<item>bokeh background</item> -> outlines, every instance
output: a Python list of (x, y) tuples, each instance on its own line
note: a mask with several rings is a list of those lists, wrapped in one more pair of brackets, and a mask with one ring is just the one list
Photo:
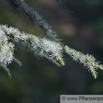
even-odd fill
[[(98, 75), (97, 79), (94, 79), (94, 78), (90, 72), (88, 72), (89, 70), (82, 65), (72, 60), (72, 58), (65, 54), (64, 55), (66, 65), (62, 67), (59, 67), (52, 63), (46, 59), (45, 58), (41, 59), (36, 58), (33, 54), (25, 50), (24, 48), (20, 47), (16, 47), (15, 50), (15, 57), (19, 59), (22, 63), (22, 64), (21, 68), (17, 63), (13, 62), (12, 64), (8, 66), (10, 68), (12, 75), (12, 79), (10, 79), (5, 71), (1, 68), (0, 69), (0, 103), (59, 103), (60, 101), (60, 95), (63, 94), (68, 94), (66, 95), (75, 94), (103, 94), (103, 71), (98, 70)], [(96, 57), (97, 61), (101, 61), (102, 65), (103, 63), (103, 0), (60, 0), (68, 9), (61, 7), (57, 4), (56, 0), (25, 0), (28, 5), (29, 5), (37, 11), (52, 27), (58, 34), (63, 39), (62, 42), (73, 48), (86, 54), (88, 53), (93, 55)], [(25, 18), (22, 14), (16, 11), (11, 9), (8, 4), (7, 0), (0, 0), (0, 24), (8, 24), (8, 26), (12, 26), (17, 28), (22, 31), (28, 32), (33, 34), (39, 36), (43, 35), (39, 29), (31, 22)], [(72, 13), (67, 10), (73, 11)]]

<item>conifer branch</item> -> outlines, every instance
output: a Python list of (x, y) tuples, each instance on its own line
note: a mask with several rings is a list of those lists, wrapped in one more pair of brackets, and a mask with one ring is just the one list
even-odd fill
[(23, 32), (21, 32), (17, 29), (13, 27), (8, 27), (5, 25), (0, 25), (0, 64), (8, 73), (10, 75), (9, 69), (7, 69), (7, 65), (11, 63), (14, 59), (18, 64), (22, 65), (21, 64), (17, 59), (13, 57), (14, 52), (14, 48), (15, 44), (19, 44), (19, 46), (23, 46), (24, 47), (28, 50), (34, 53), (36, 57), (44, 57), (56, 64), (56, 65), (61, 66), (65, 65), (65, 63), (63, 59), (63, 52), (66, 53), (72, 57), (73, 59), (74, 60), (80, 63), (84, 64), (84, 66), (87, 66), (91, 72), (95, 79), (97, 76), (97, 68), (101, 68), (99, 69), (103, 70), (103, 65), (100, 65), (93, 56), (88, 54), (86, 55), (80, 52), (75, 50), (76, 49), (71, 49), (70, 47), (61, 45), (58, 43), (54, 41), (51, 41), (45, 38), (39, 38), (31, 34)]
[(103, 70), (103, 65), (100, 65), (99, 62), (97, 62), (95, 58), (91, 55), (87, 54), (88, 55), (84, 55), (83, 53), (70, 48), (71, 47), (65, 46), (65, 52), (73, 58), (73, 60), (74, 60), (81, 63), (81, 64), (85, 64), (83, 65), (88, 67), (86, 68), (90, 68), (89, 69), (94, 77), (95, 79), (97, 76), (97, 72), (96, 71), (98, 67), (100, 69)]
[(10, 5), (14, 8), (19, 10), (20, 11), (24, 14), (26, 18), (30, 19), (35, 25), (36, 23), (36, 27), (37, 26), (42, 30), (43, 34), (45, 34), (47, 38), (60, 43), (60, 40), (62, 40), (57, 38), (58, 36), (56, 32), (52, 30), (52, 27), (44, 20), (42, 16), (38, 14), (35, 10), (27, 5), (24, 1), (25, 0), (6, 0), (9, 1)]
[(103, 65), (99, 64), (93, 56), (88, 54), (86, 55), (85, 55), (82, 53), (62, 44), (58, 38), (57, 40), (57, 36), (56, 32), (54, 32), (49, 24), (34, 10), (27, 5), (24, 1), (25, 0), (8, 0), (12, 5), (13, 7), (18, 9), (23, 12), (26, 16), (27, 17), (31, 19), (36, 25), (40, 27), (44, 34), (46, 34), (47, 37), (51, 39), (49, 40), (46, 38), (40, 38), (28, 33), (22, 32), (21, 32), (17, 29), (13, 27), (9, 27), (5, 25), (0, 25), (0, 66), (2, 66), (7, 72), (10, 77), (11, 77), (11, 75), (9, 70), (7, 67), (13, 60), (17, 62), (20, 66), (21, 64), (14, 56), (14, 46), (17, 44), (24, 47), (28, 50), (35, 53), (33, 54), (37, 57), (44, 57), (51, 61), (57, 65), (60, 66), (64, 66), (65, 64), (63, 57), (63, 53), (67, 53), (70, 56), (76, 61), (83, 64), (89, 69), (94, 77), (95, 79), (97, 76), (97, 68), (101, 68), (99, 69), (103, 70)]
[(14, 51), (14, 45), (17, 44), (18, 44), (24, 47), (28, 50), (34, 52), (35, 56), (40, 57), (45, 57), (53, 62), (58, 65), (61, 66), (65, 64), (62, 57), (62, 53), (63, 49), (61, 45), (58, 43), (54, 41), (51, 41), (45, 38), (39, 38), (31, 34), (23, 32), (21, 32), (17, 29), (12, 27), (8, 27), (5, 25), (0, 25), (0, 30), (2, 34), (1, 35), (1, 42), (2, 42), (7, 45), (3, 45), (1, 46), (0, 57), (0, 61), (4, 63), (6, 65), (11, 63), (11, 61), (15, 60), (17, 63), (21, 65), (21, 64), (17, 59), (13, 57)]

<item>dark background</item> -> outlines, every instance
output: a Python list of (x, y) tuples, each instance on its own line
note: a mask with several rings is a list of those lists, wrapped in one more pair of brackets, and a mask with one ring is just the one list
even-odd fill
[[(94, 79), (94, 78), (87, 68), (77, 62), (73, 61), (72, 58), (65, 54), (64, 53), (64, 57), (66, 64), (66, 65), (62, 67), (59, 67), (44, 58), (42, 59), (38, 59), (31, 53), (22, 48), (18, 47), (16, 47), (15, 52), (15, 57), (19, 59), (22, 63), (22, 64), (21, 68), (17, 63), (13, 62), (12, 64), (8, 66), (10, 68), (12, 75), (12, 79), (9, 79), (9, 78), (7, 74), (3, 69), (4, 68), (0, 68), (0, 103), (59, 103), (59, 99), (61, 94), (68, 94), (66, 95), (75, 94), (103, 94), (103, 71), (99, 70), (98, 71), (98, 75), (97, 79)], [(26, 0), (27, 4), (34, 8), (53, 28), (63, 40), (62, 42), (73, 48), (86, 54), (88, 53), (93, 55), (96, 57), (97, 61), (101, 61), (102, 65), (103, 63), (103, 0), (61, 0), (61, 1), (70, 11), (74, 11), (72, 13), (67, 10), (64, 8), (60, 8), (57, 3), (56, 0)], [(38, 36), (42, 36), (41, 30), (35, 27), (33, 23), (26, 19), (25, 18), (22, 14), (15, 11), (10, 8), (7, 1), (5, 0), (0, 0), (0, 24), (8, 24), (8, 26), (12, 26), (17, 28), (22, 31), (28, 32)]]

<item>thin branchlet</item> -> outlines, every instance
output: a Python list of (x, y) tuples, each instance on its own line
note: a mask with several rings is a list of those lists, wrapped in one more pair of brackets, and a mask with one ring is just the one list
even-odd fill
[(61, 9), (62, 8), (63, 8), (70, 13), (71, 13), (75, 12), (70, 10), (63, 4), (65, 3), (61, 2), (61, 0), (56, 0), (56, 1)]
[(21, 66), (22, 64), (17, 58), (13, 57), (13, 60)]

